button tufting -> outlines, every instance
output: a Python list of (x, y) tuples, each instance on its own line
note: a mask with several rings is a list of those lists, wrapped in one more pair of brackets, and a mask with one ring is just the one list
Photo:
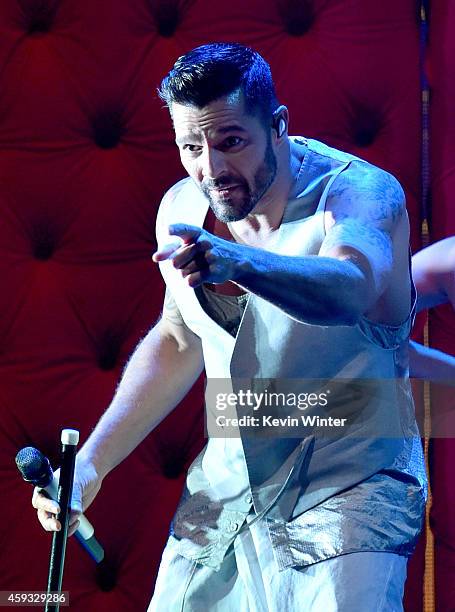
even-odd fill
[(116, 335), (110, 332), (106, 332), (99, 343), (98, 364), (101, 369), (107, 371), (114, 369), (117, 365), (120, 349), (120, 338)]
[(55, 252), (56, 245), (56, 241), (54, 233), (51, 223), (47, 224), (42, 223), (33, 225), (31, 235), (33, 256), (37, 259), (43, 261), (49, 260)]
[(51, 259), (54, 252), (53, 246), (49, 243), (41, 243), (36, 245), (33, 252), (34, 256), (37, 260), (45, 261)]
[(181, 475), (183, 471), (183, 467), (182, 463), (178, 460), (170, 460), (164, 463), (162, 470), (164, 477), (170, 479), (177, 479)]
[(313, 2), (309, 0), (278, 0), (278, 9), (280, 16), (284, 22), (286, 31), (290, 36), (302, 36), (312, 27), (315, 18), (313, 8)]
[(96, 582), (97, 584), (103, 592), (108, 592), (112, 591), (116, 587), (118, 580), (118, 566), (115, 562), (115, 560), (112, 560), (108, 557), (103, 560), (104, 561), (96, 566)]
[(37, 35), (49, 32), (55, 20), (56, 13), (61, 0), (40, 0), (42, 1), (19, 0), (25, 22), (24, 26), (27, 32), (31, 35)]
[(100, 113), (92, 120), (94, 142), (102, 149), (111, 149), (118, 145), (125, 131), (120, 112), (109, 111)]
[(382, 123), (381, 119), (376, 112), (362, 107), (357, 110), (354, 114), (353, 131), (353, 139), (355, 144), (360, 147), (366, 147), (371, 145), (376, 139)]
[(370, 146), (374, 142), (376, 135), (376, 130), (369, 129), (363, 130), (357, 129), (354, 139), (355, 144), (360, 147), (365, 147)]
[(167, 38), (173, 36), (181, 20), (181, 10), (178, 1), (172, 0), (156, 1), (156, 0), (151, 3), (151, 7), (156, 24), (157, 30), (160, 35)]

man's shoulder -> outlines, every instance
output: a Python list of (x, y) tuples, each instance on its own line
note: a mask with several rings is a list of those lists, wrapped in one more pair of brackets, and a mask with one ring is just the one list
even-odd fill
[(170, 223), (171, 215), (177, 204), (178, 199), (180, 195), (185, 193), (185, 191), (188, 187), (189, 177), (179, 181), (167, 190), (162, 198), (157, 212), (156, 221), (156, 234), (158, 239), (163, 230), (167, 235), (167, 228)]
[(158, 209), (156, 221), (157, 223), (157, 229), (163, 225), (168, 225), (172, 216), (178, 213), (179, 209), (186, 203), (187, 205), (190, 198), (193, 200), (197, 195), (194, 184), (190, 177), (186, 177), (176, 183), (166, 191), (161, 201)]
[(405, 195), (400, 183), (393, 175), (377, 166), (364, 162), (354, 161), (342, 172), (337, 176), (329, 191), (325, 209), (329, 219), (341, 221), (341, 219), (348, 217), (354, 218), (360, 223), (366, 224), (391, 233), (395, 233), (397, 227), (401, 228), (400, 232), (407, 233), (409, 229), (407, 220)]
[(167, 235), (168, 225), (175, 223), (184, 223), (194, 225), (198, 225), (198, 220), (203, 219), (206, 213), (207, 202), (201, 191), (189, 176), (179, 181), (166, 191), (161, 201), (156, 218), (156, 231), (157, 237)]
[(349, 162), (345, 170), (339, 175), (339, 181), (344, 180), (360, 187), (370, 184), (370, 186), (377, 185), (391, 184), (401, 187), (399, 182), (393, 174), (363, 158), (343, 150), (332, 147), (320, 141), (313, 139), (306, 139), (309, 149), (318, 154), (332, 159), (339, 162)]
[(389, 172), (364, 160), (358, 159), (354, 159), (349, 165), (337, 178), (331, 191), (331, 196), (347, 195), (349, 193), (367, 199), (371, 202), (392, 202), (404, 204), (405, 198), (403, 189), (397, 178)]
[(168, 207), (172, 205), (181, 195), (186, 195), (192, 193), (194, 188), (194, 184), (190, 177), (185, 177), (176, 183), (167, 190), (164, 195), (161, 201), (160, 207)]

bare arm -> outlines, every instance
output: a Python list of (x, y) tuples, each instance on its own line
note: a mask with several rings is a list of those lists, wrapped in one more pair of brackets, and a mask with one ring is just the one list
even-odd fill
[(184, 397), (203, 370), (203, 359), (200, 339), (187, 328), (170, 293), (167, 289), (162, 317), (137, 347), (126, 368), (113, 400), (79, 453), (93, 462), (102, 478), (127, 456), (173, 409)]
[[(104, 477), (130, 453), (173, 409), (187, 393), (203, 370), (203, 359), (200, 339), (187, 328), (171, 295), (167, 290), (164, 304), (162, 317), (137, 347), (126, 368), (113, 400), (88, 439), (77, 455), (69, 532), (70, 536), (76, 530), (78, 513), (89, 506), (100, 489)], [(45, 530), (60, 530), (60, 524), (55, 517), (59, 510), (57, 504), (46, 497), (35, 488), (32, 503), (38, 511), (38, 517)]]
[[(431, 245), (415, 254), (412, 260), (412, 272), (417, 291), (417, 312), (430, 308), (449, 302), (455, 307), (455, 237), (452, 236)], [(410, 376), (451, 385), (455, 385), (455, 357), (449, 354), (433, 348), (428, 347), (411, 340), (409, 354)]]
[(450, 301), (455, 308), (455, 235), (432, 244), (413, 255), (412, 262), (412, 272), (417, 291), (417, 312), (437, 306)]
[(404, 194), (398, 182), (391, 175), (371, 166), (359, 165), (353, 170), (342, 173), (335, 182), (327, 203), (326, 222), (327, 233), (318, 256), (285, 256), (224, 240), (192, 226), (177, 225), (171, 226), (169, 232), (183, 239), (184, 244), (168, 245), (154, 255), (155, 262), (172, 258), (173, 265), (181, 270), (189, 285), (194, 287), (204, 282), (221, 283), (229, 279), (271, 302), (297, 320), (320, 325), (355, 324), (359, 316), (365, 313), (374, 305), (389, 283), (393, 264), (392, 236), (399, 218), (405, 213)]
[(455, 357), (439, 350), (428, 347), (410, 340), (409, 351), (409, 357), (410, 377), (415, 378), (419, 378), (448, 385), (455, 386)]

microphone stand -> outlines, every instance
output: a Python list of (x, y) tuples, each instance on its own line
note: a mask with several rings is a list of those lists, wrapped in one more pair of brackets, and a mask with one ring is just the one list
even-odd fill
[(61, 530), (53, 534), (48, 578), (47, 593), (45, 612), (58, 612), (60, 607), (60, 603), (58, 595), (61, 591), (69, 521), (70, 507), (73, 485), (76, 452), (76, 448), (79, 440), (79, 432), (72, 429), (64, 429), (61, 433), (62, 450), (61, 459), (62, 457), (59, 482), (57, 501), (60, 507), (60, 512), (57, 517), (61, 524)]

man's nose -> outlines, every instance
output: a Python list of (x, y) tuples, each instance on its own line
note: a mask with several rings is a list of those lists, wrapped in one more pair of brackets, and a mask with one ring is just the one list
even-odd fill
[(212, 148), (206, 147), (203, 152), (201, 159), (201, 170), (203, 179), (216, 179), (226, 173), (226, 160), (223, 152)]

